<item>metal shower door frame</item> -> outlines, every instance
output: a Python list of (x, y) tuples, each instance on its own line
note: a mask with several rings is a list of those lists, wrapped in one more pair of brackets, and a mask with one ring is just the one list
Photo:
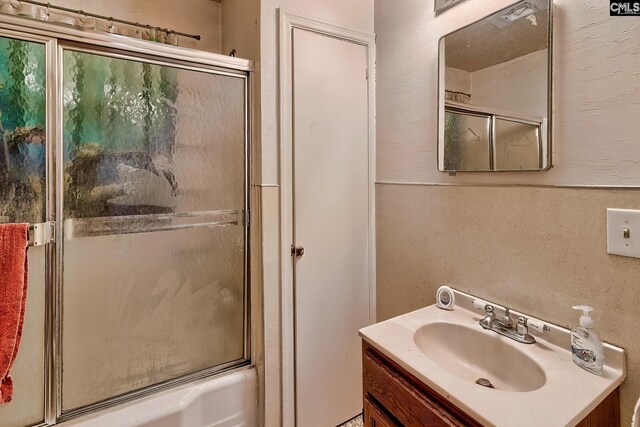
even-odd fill
[[(249, 259), (250, 249), (250, 140), (251, 96), (253, 61), (114, 35), (89, 32), (31, 19), (0, 14), (0, 36), (45, 44), (46, 63), (46, 187), (46, 220), (55, 223), (54, 241), (45, 248), (45, 278), (44, 409), (44, 422), (38, 426), (50, 426), (73, 418), (137, 399), (164, 390), (199, 380), (237, 368), (242, 369), (251, 364), (250, 279)], [(65, 50), (77, 51), (194, 71), (244, 79), (244, 213), (240, 219), (244, 228), (244, 349), (243, 358), (188, 374), (117, 396), (104, 401), (67, 411), (62, 411), (62, 289), (64, 234), (63, 213), (64, 157), (62, 116), (63, 112), (62, 82), (63, 68), (63, 54)]]

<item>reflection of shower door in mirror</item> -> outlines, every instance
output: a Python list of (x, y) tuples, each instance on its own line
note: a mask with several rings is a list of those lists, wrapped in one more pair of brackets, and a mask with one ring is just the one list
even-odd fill
[[(48, 136), (46, 126), (46, 40), (9, 38), (0, 36), (0, 223), (42, 223), (51, 219), (47, 187)], [(44, 420), (45, 375), (44, 370), (45, 316), (45, 298), (46, 286), (45, 261), (49, 251), (43, 246), (28, 248), (28, 291), (22, 338), (16, 360), (10, 371), (15, 386), (11, 402), (0, 406), (0, 426), (11, 427), (39, 424)]]
[(491, 144), (491, 116), (452, 110), (445, 110), (444, 166), (448, 170), (486, 170), (491, 168), (492, 155)]
[(246, 207), (245, 120), (246, 74), (221, 73), (214, 70), (140, 61), (120, 55), (70, 48), (62, 51), (63, 77), (62, 102), (64, 153), (64, 193), (63, 197), (64, 239), (62, 290), (62, 412), (66, 412), (175, 378), (244, 360), (246, 355), (245, 284), (246, 227), (243, 215)]

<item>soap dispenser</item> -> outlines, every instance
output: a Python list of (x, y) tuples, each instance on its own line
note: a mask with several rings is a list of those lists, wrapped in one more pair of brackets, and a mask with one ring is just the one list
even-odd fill
[(604, 349), (603, 344), (599, 335), (593, 328), (593, 321), (590, 315), (594, 308), (584, 305), (572, 306), (572, 308), (583, 312), (579, 322), (580, 326), (576, 326), (571, 332), (571, 348), (574, 363), (579, 366), (588, 371), (598, 375), (602, 374), (604, 359)]

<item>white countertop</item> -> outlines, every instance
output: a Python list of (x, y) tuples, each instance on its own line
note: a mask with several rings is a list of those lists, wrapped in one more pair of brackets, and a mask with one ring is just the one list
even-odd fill
[[(605, 367), (602, 376), (594, 375), (573, 364), (570, 348), (570, 330), (550, 324), (551, 332), (540, 334), (530, 331), (537, 341), (533, 344), (522, 344), (491, 331), (483, 330), (478, 323), (484, 313), (471, 307), (472, 296), (456, 294), (456, 298), (463, 307), (456, 305), (453, 311), (442, 310), (434, 305), (361, 329), (360, 336), (381, 352), (483, 425), (492, 426), (547, 427), (576, 425), (624, 381), (626, 375), (625, 354), (623, 349), (605, 343)], [(453, 323), (468, 326), (475, 325), (480, 333), (493, 334), (509, 346), (516, 346), (537, 362), (547, 376), (543, 386), (533, 391), (519, 392), (498, 390), (481, 387), (451, 372), (423, 353), (414, 342), (414, 332), (423, 325), (436, 322)], [(511, 312), (516, 317), (522, 313)]]

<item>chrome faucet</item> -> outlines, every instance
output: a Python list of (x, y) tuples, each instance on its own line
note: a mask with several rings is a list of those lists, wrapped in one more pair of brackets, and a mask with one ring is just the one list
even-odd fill
[(521, 316), (518, 318), (517, 323), (514, 328), (514, 323), (510, 315), (510, 309), (506, 307), (503, 316), (497, 317), (493, 306), (488, 303), (485, 307), (485, 316), (479, 323), (482, 328), (493, 331), (521, 343), (531, 344), (535, 342), (535, 338), (528, 333), (528, 319)]
[(505, 311), (503, 316), (498, 319), (498, 320), (503, 327), (508, 328), (513, 328), (513, 321), (510, 316), (510, 309), (505, 307)]
[(479, 322), (481, 326), (485, 329), (491, 329), (492, 326), (496, 319), (496, 317), (494, 311), (494, 307), (491, 305), (486, 305), (484, 309), (485, 309), (485, 317)]

